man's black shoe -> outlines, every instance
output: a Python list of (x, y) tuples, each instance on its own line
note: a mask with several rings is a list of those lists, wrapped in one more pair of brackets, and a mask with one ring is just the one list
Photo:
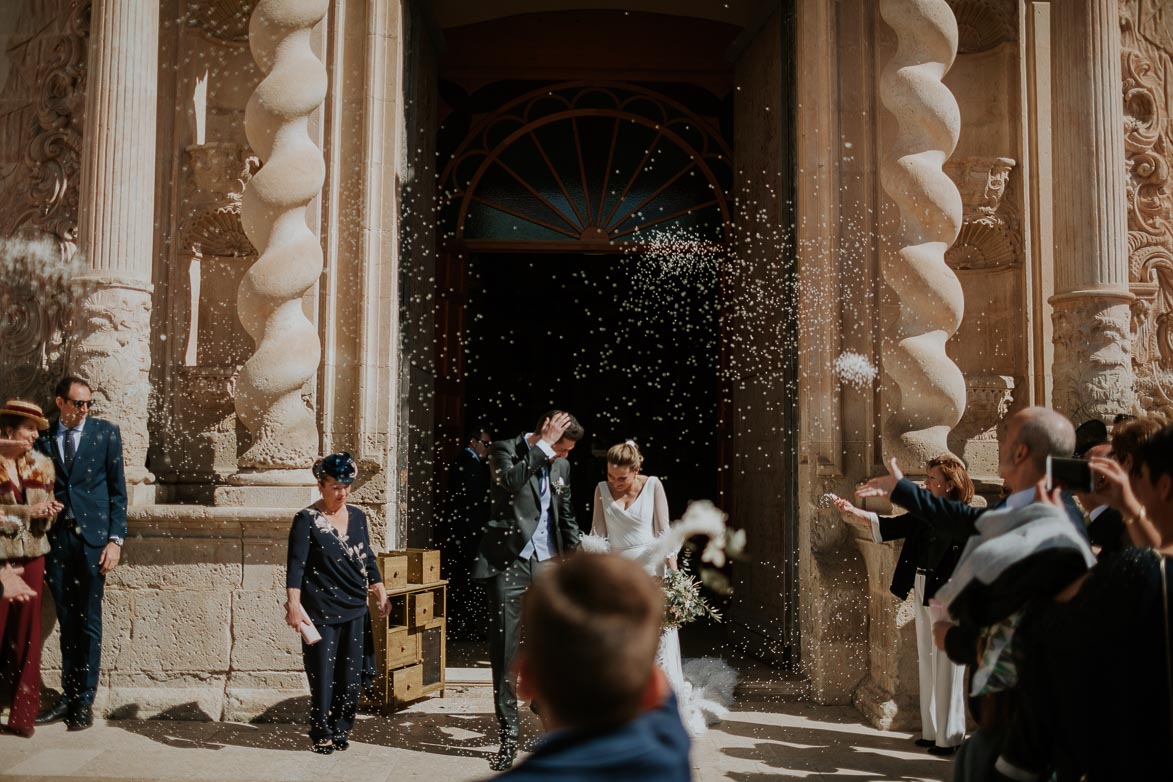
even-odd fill
[(932, 746), (927, 749), (928, 753), (935, 756), (951, 756), (956, 754), (959, 748), (956, 746), (945, 747), (937, 746)]
[(93, 724), (93, 710), (91, 705), (87, 704), (78, 704), (65, 719), (66, 725), (70, 731), (78, 731), (90, 728)]
[(55, 704), (55, 705), (38, 715), (35, 719), (35, 725), (45, 725), (54, 723), (62, 720), (70, 713), (70, 705), (63, 696)]
[(915, 743), (916, 746), (926, 748), (936, 746), (936, 742), (934, 740), (930, 740), (921, 738), (916, 740)]
[(517, 745), (516, 741), (507, 741), (502, 743), (496, 755), (490, 759), (490, 769), (496, 772), (505, 771), (512, 767), (517, 753)]

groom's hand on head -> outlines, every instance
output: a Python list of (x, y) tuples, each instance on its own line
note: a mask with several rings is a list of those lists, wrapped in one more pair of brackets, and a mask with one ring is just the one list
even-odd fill
[(545, 419), (542, 426), (539, 438), (551, 446), (561, 440), (571, 421), (571, 416), (567, 413), (563, 412)]

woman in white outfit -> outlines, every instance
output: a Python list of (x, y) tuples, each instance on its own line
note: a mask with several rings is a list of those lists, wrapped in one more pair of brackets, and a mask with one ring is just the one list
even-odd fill
[[(939, 588), (949, 580), (968, 537), (975, 533), (970, 522), (968, 528), (956, 528), (939, 519), (922, 518), (912, 513), (891, 517), (879, 517), (875, 513), (857, 508), (845, 499), (834, 497), (833, 503), (847, 521), (862, 528), (876, 544), (897, 539), (905, 540), (893, 576), (891, 592), (904, 601), (911, 587), (916, 602), (915, 625), (916, 630), (920, 688), (921, 737), (916, 743), (935, 755), (952, 755), (963, 741), (966, 727), (964, 667), (955, 664), (934, 644), (932, 635), (933, 619), (928, 604)], [(973, 505), (974, 486), (963, 464), (950, 454), (931, 459), (927, 464), (926, 488), (935, 497)]]
[[(662, 576), (665, 566), (677, 569), (676, 553), (664, 558), (657, 553), (657, 539), (668, 531), (670, 524), (668, 505), (662, 482), (654, 476), (640, 474), (643, 458), (635, 442), (628, 441), (610, 448), (607, 453), (607, 480), (599, 483), (594, 496), (592, 534), (607, 539), (611, 552), (640, 562), (651, 575)], [(684, 708), (689, 688), (684, 679), (677, 629), (665, 629), (662, 635), (658, 659)]]

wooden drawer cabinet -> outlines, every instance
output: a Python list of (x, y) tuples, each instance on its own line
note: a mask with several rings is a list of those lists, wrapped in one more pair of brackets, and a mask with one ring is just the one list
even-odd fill
[[(387, 580), (393, 567), (399, 567), (391, 556), (381, 555), (379, 560), (384, 576), (391, 608), (390, 615), (385, 619), (377, 618), (378, 607), (372, 599), (371, 608), (375, 634), (374, 643), (378, 661), (381, 704), (376, 704), (393, 710), (433, 693), (445, 694), (447, 582), (436, 578), (426, 584), (413, 583), (409, 573), (409, 584), (392, 590)], [(439, 561), (429, 564), (428, 557), (416, 557), (417, 571), (427, 576), (431, 567), (438, 575)], [(405, 551), (401, 558), (407, 571), (411, 571), (412, 557)], [(426, 554), (439, 553), (412, 549)]]
[(420, 626), (425, 625), (433, 619), (435, 611), (435, 594), (431, 591), (420, 592), (409, 595), (409, 615), (410, 623), (414, 626)]
[(416, 664), (391, 671), (388, 678), (391, 701), (397, 706), (405, 704), (420, 698), (423, 694), (423, 665)]
[(420, 653), (420, 638), (418, 634), (412, 633), (407, 626), (398, 626), (387, 630), (386, 657), (385, 666), (388, 670), (421, 662)]

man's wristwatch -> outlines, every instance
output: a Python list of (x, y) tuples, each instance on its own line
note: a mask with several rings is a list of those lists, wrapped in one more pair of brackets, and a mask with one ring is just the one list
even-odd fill
[(124, 539), (121, 537), (111, 535), (113, 536), (109, 536), (108, 541), (110, 543), (114, 543), (121, 547), (124, 545)]

